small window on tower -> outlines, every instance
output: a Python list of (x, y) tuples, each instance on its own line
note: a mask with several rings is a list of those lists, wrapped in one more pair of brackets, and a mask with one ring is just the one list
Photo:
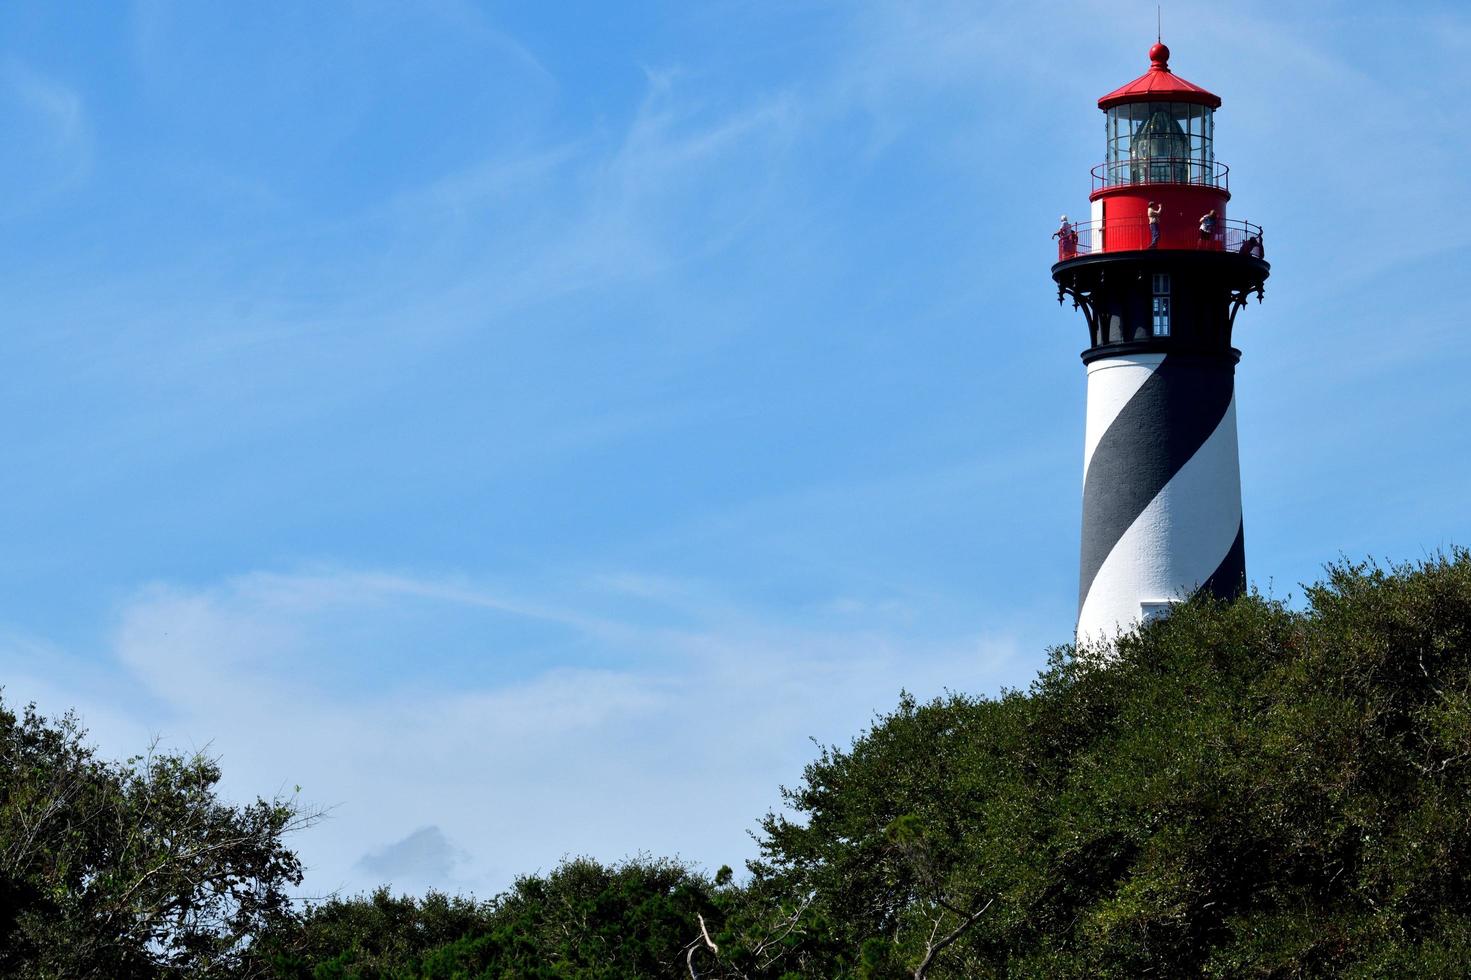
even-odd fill
[(1154, 274), (1152, 278), (1153, 284), (1152, 311), (1152, 334), (1156, 337), (1166, 337), (1170, 335), (1170, 278), (1168, 274)]
[(1174, 603), (1167, 601), (1163, 602), (1141, 602), (1141, 625), (1163, 618), (1169, 614)]

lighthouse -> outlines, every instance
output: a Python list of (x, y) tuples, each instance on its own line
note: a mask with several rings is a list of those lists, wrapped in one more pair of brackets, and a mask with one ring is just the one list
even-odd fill
[(1229, 216), (1229, 169), (1215, 158), (1214, 129), (1221, 98), (1173, 73), (1165, 44), (1154, 44), (1147, 73), (1098, 99), (1105, 121), (1104, 162), (1093, 168), (1088, 220), (1060, 224), (1058, 261), (1051, 267), (1060, 303), (1069, 297), (1087, 322), (1088, 345), (1081, 355), (1088, 383), (1084, 447), (1078, 641), (1105, 641), (1167, 611), (1171, 603), (1201, 591), (1228, 599), (1244, 591), (1246, 578), (1234, 379), (1240, 355), (1231, 338), (1237, 315), (1253, 293), (1260, 302), (1268, 272), (1259, 225)]

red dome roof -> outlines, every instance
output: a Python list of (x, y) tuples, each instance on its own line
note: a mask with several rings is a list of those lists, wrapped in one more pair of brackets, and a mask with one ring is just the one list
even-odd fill
[(1169, 49), (1160, 42), (1150, 48), (1151, 67), (1145, 74), (1099, 99), (1098, 104), (1100, 109), (1106, 109), (1119, 104), (1138, 101), (1170, 101), (1196, 103), (1218, 108), (1221, 104), (1221, 99), (1212, 93), (1174, 74), (1168, 66)]

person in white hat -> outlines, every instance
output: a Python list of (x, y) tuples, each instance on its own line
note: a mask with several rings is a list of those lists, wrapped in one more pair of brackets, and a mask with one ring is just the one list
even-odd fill
[(1076, 230), (1070, 225), (1067, 215), (1063, 214), (1060, 218), (1060, 226), (1052, 237), (1059, 240), (1059, 251), (1060, 259), (1072, 258), (1076, 253), (1078, 238)]

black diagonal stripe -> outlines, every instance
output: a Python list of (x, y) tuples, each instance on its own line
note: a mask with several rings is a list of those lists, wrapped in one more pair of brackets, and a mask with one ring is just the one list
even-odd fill
[(1244, 523), (1238, 525), (1238, 532), (1231, 547), (1219, 566), (1200, 586), (1199, 592), (1210, 594), (1222, 599), (1233, 599), (1243, 594), (1246, 588), (1246, 580), (1244, 550)]
[(1100, 440), (1088, 464), (1084, 490), (1079, 605), (1080, 610), (1101, 564), (1139, 515), (1217, 428), (1231, 402), (1234, 379), (1234, 363), (1223, 359), (1171, 355), (1166, 357), (1116, 416)]

